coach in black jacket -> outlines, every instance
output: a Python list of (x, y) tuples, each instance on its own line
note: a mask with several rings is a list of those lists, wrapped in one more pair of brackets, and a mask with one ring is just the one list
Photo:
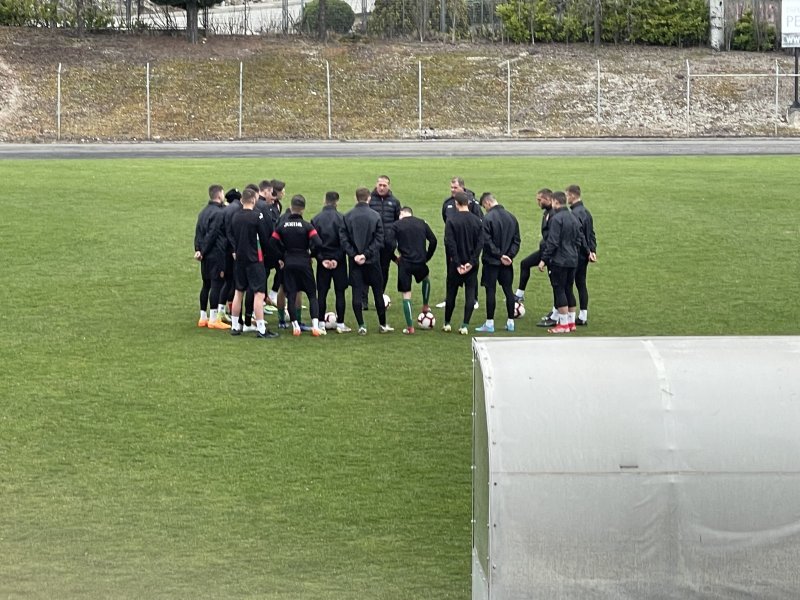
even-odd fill
[(486, 333), (494, 333), (494, 316), (496, 305), (496, 288), (499, 281), (505, 297), (507, 313), (506, 329), (514, 332), (514, 312), (515, 298), (512, 287), (514, 275), (513, 260), (519, 252), (521, 242), (518, 220), (499, 203), (490, 192), (482, 194), (480, 201), (482, 207), (487, 211), (482, 223), (483, 231), (483, 248), (482, 259), (483, 265), (481, 283), (486, 288), (486, 309), (487, 319), (484, 325), (475, 330)]
[(540, 272), (547, 266), (554, 293), (555, 305), (558, 312), (558, 324), (548, 331), (552, 333), (567, 333), (574, 330), (575, 297), (573, 290), (575, 272), (578, 263), (580, 226), (577, 220), (566, 207), (566, 195), (562, 192), (554, 192), (552, 196), (552, 205), (553, 213), (550, 220), (548, 235), (539, 265)]
[(366, 188), (358, 188), (356, 192), (357, 205), (344, 215), (340, 233), (342, 247), (349, 259), (349, 280), (352, 287), (352, 300), (353, 308), (359, 328), (359, 334), (363, 335), (367, 333), (363, 318), (362, 297), (364, 287), (372, 288), (374, 302), (382, 332), (393, 331), (386, 323), (386, 311), (383, 296), (383, 284), (379, 261), (380, 252), (384, 245), (384, 233), (382, 221), (379, 215), (369, 208), (370, 191)]
[[(379, 214), (384, 228), (384, 232), (394, 223), (398, 221), (401, 207), (399, 200), (394, 196), (390, 188), (390, 178), (385, 175), (380, 175), (377, 180), (376, 185), (370, 195), (369, 203), (369, 207)], [(381, 249), (380, 254), (380, 264), (383, 281), (382, 292), (385, 292), (388, 281), (390, 265), (392, 260), (393, 251), (384, 239), (384, 245)]]

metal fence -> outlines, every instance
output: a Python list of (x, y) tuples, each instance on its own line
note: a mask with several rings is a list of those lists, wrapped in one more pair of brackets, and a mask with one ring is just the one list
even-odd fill
[[(103, 77), (102, 73), (73, 72), (60, 62), (56, 68), (55, 139), (135, 139), (158, 140), (197, 139), (238, 139), (523, 138), (527, 137), (793, 135), (797, 132), (786, 111), (791, 103), (795, 76), (786, 60), (774, 59), (773, 69), (762, 72), (709, 72), (687, 60), (684, 67), (639, 74), (636, 86), (629, 85), (631, 75), (623, 66), (596, 61), (572, 66), (555, 77), (546, 61), (523, 54), (506, 60), (470, 56), (459, 62), (444, 63), (434, 56), (405, 60), (391, 68), (379, 64), (373, 73), (366, 66), (357, 72), (340, 69), (329, 60), (313, 59), (299, 72), (265, 75), (244, 61), (221, 65), (215, 61), (196, 66), (191, 81), (180, 80), (168, 65), (144, 65), (113, 77), (126, 80), (113, 104), (91, 107), (101, 99), (91, 97), (85, 77)], [(381, 93), (388, 81), (392, 87), (392, 94)], [(263, 85), (276, 79), (281, 85)]]

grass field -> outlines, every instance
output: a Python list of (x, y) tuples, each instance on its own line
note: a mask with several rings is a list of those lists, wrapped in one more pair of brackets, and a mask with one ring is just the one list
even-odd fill
[[(0, 410), (0, 596), (7, 598), (165, 598), (462, 599), (470, 596), (471, 339), (435, 331), (413, 336), (378, 336), (374, 313), (367, 313), (370, 335), (264, 341), (197, 329), (198, 265), (191, 259), (194, 223), (210, 183), (241, 187), (269, 176), (287, 180), (287, 192), (306, 194), (313, 215), (327, 188), (339, 190), (348, 208), (353, 190), (387, 172), (396, 195), (442, 233), (439, 211), (451, 176), (462, 174), (475, 192), (491, 190), (522, 222), (524, 255), (536, 248), (540, 215), (533, 200), (536, 188), (580, 183), (598, 231), (598, 264), (590, 266), (590, 325), (574, 335), (624, 335), (800, 334), (799, 203), (795, 200), (796, 158), (656, 158), (652, 159), (226, 160), (1, 161), (0, 178), (4, 183), (0, 232), (6, 307), (0, 316)], [(519, 322), (517, 336), (547, 335), (533, 325), (551, 301), (544, 276), (535, 272), (528, 290), (528, 315)], [(433, 300), (442, 295), (442, 254), (434, 257)], [(401, 326), (402, 313), (397, 293), (389, 322)], [(530, 369), (560, 369), (543, 358)], [(475, 327), (485, 316), (480, 308), (472, 320)]]

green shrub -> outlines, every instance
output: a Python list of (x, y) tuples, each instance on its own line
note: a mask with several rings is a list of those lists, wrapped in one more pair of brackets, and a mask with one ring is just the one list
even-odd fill
[[(343, 0), (326, 0), (326, 25), (328, 30), (343, 34), (348, 33), (351, 29), (355, 21), (355, 14), (351, 7)], [(308, 32), (317, 31), (318, 27), (319, 11), (319, 0), (313, 0), (305, 5), (301, 18), (300, 25), (302, 30)]]
[(734, 29), (731, 44), (731, 49), (735, 50), (752, 51), (768, 51), (773, 49), (775, 45), (777, 35), (774, 25), (763, 23), (756, 24), (751, 10), (747, 10), (737, 22)]

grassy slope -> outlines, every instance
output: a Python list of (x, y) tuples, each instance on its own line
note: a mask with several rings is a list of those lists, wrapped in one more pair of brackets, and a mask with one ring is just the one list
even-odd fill
[[(787, 158), (757, 158), (392, 160), (264, 160), (3, 161), (2, 180), (15, 196), (1, 200), (0, 254), (4, 255), (7, 308), (0, 317), (0, 356), (3, 366), (0, 449), (0, 596), (17, 597), (465, 598), (469, 595), (471, 374), (469, 338), (432, 332), (415, 336), (334, 336), (262, 342), (196, 329), (197, 265), (191, 259), (191, 237), (207, 184), (216, 180), (228, 187), (279, 175), (316, 207), (326, 189), (338, 189), (346, 199), (357, 185), (372, 185), (377, 174), (389, 171), (396, 194), (440, 231), (439, 210), (450, 176), (463, 173), (474, 191), (492, 190), (521, 219), (524, 253), (537, 245), (539, 216), (533, 207), (534, 186), (580, 183), (597, 226), (600, 262), (590, 268), (591, 325), (577, 335), (800, 334), (800, 280), (795, 256), (800, 217), (793, 195), (794, 162)], [(546, 335), (533, 324), (551, 297), (543, 276), (536, 273), (529, 287), (528, 316), (519, 323), (519, 335)], [(441, 293), (441, 255), (434, 258), (434, 295)], [(398, 326), (402, 318), (397, 301), (389, 321)]]

